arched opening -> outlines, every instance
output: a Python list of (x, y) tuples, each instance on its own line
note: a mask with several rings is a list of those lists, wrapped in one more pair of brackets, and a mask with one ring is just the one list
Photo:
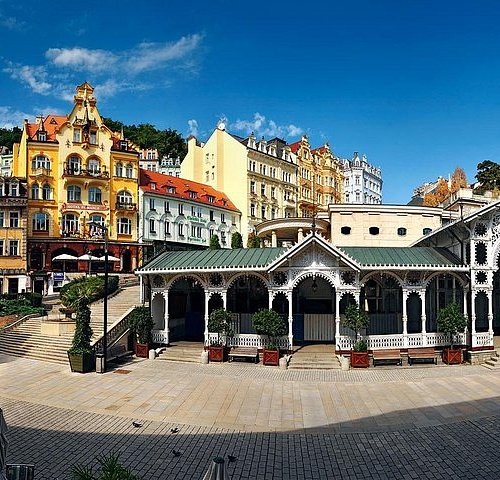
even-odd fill
[(457, 278), (451, 275), (438, 275), (431, 280), (426, 290), (426, 332), (437, 332), (437, 316), (440, 309), (445, 307), (452, 302), (457, 303), (463, 312), (463, 304), (464, 296), (462, 286)]
[(378, 274), (371, 277), (366, 281), (364, 286), (361, 290), (361, 302), (369, 316), (370, 324), (367, 329), (367, 333), (373, 335), (380, 335), (396, 333), (402, 333), (402, 289), (394, 277), (390, 275)]
[(407, 302), (407, 330), (409, 334), (414, 333), (420, 333), (422, 329), (422, 323), (421, 319), (422, 315), (422, 303), (420, 297), (417, 293), (413, 292), (408, 295)]
[(156, 293), (151, 301), (151, 313), (153, 320), (155, 324), (153, 328), (156, 330), (165, 330), (165, 304), (164, 297), (161, 293)]
[(177, 341), (181, 340), (192, 341), (204, 341), (204, 291), (201, 285), (195, 278), (189, 277), (177, 279), (169, 289), (169, 319), (170, 341)]
[[(78, 272), (78, 260), (77, 260), (78, 255), (77, 251), (70, 248), (60, 248), (52, 252), (51, 257), (51, 267), (53, 271), (68, 272)], [(77, 259), (71, 259), (69, 257), (65, 260), (54, 260), (55, 257), (61, 256), (62, 255), (74, 257)]]
[(293, 289), (293, 331), (294, 339), (298, 342), (335, 342), (335, 290), (326, 279), (321, 276), (306, 277)]
[(216, 293), (212, 294), (209, 300), (208, 304), (209, 316), (215, 309), (220, 309), (224, 307), (222, 297), (220, 293)]
[(251, 275), (247, 275), (239, 277), (233, 281), (227, 292), (227, 310), (235, 314), (237, 326), (235, 330), (243, 334), (252, 334), (256, 332), (251, 321), (252, 314), (261, 309), (267, 309), (269, 305), (268, 294), (268, 290), (265, 284), (259, 277)]

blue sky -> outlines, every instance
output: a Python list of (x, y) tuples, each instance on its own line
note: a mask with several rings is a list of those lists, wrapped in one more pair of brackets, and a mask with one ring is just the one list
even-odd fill
[(485, 159), (500, 160), (500, 1), (354, 0), (348, 1), (272, 2), (204, 1), (93, 1), (60, 4), (35, 1), (15, 2), (0, 0), (0, 126), (11, 126), (40, 113), (69, 113), (74, 87), (86, 80), (95, 86), (100, 113), (126, 123), (150, 123), (205, 139), (220, 119), (225, 119), (229, 131), (243, 135), (254, 129), (257, 135), (280, 136), (291, 142), (307, 132), (313, 147), (328, 141), (338, 157), (351, 157), (354, 151), (367, 154), (369, 161), (382, 168), (384, 183), (384, 203), (407, 203), (415, 186), (462, 166), (472, 181), (477, 163)]

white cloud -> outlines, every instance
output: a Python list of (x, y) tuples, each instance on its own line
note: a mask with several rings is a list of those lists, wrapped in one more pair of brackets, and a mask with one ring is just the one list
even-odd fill
[(47, 50), (45, 55), (48, 60), (58, 67), (68, 67), (78, 71), (82, 70), (99, 71), (106, 70), (112, 68), (114, 64), (117, 60), (117, 56), (111, 52), (104, 50), (91, 50), (84, 48), (76, 47), (74, 48), (52, 48)]
[(198, 123), (195, 119), (192, 119), (188, 120), (189, 135), (192, 135), (196, 137), (198, 136)]
[(303, 129), (293, 124), (283, 125), (278, 125), (275, 121), (266, 119), (266, 117), (258, 112), (257, 111), (254, 115), (252, 120), (243, 120), (239, 119), (231, 125), (231, 128), (237, 131), (242, 131), (249, 135), (253, 131), (256, 135), (260, 135), (268, 137), (295, 137), (301, 135), (304, 131)]
[(19, 80), (27, 85), (36, 93), (47, 95), (49, 94), (52, 86), (47, 80), (48, 75), (44, 66), (17, 65), (13, 64), (9, 64), (9, 67), (5, 68), (3, 72), (10, 73), (11, 78)]
[(20, 30), (25, 28), (26, 26), (26, 22), (17, 19), (17, 18), (10, 16), (9, 17), (5, 16), (0, 13), (0, 26), (4, 27), (9, 30)]
[(44, 107), (35, 107), (34, 112), (30, 113), (20, 111), (16, 110), (9, 106), (0, 106), (0, 128), (11, 128), (15, 126), (22, 128), (24, 120), (25, 119), (32, 121), (36, 116), (40, 115), (45, 116), (49, 114), (62, 115), (63, 113), (59, 109), (52, 107), (48, 106)]

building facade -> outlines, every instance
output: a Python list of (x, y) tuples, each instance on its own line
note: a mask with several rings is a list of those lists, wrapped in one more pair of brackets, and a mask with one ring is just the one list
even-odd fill
[(26, 179), (17, 177), (0, 177), (0, 293), (7, 293), (11, 294), (20, 293), (28, 290), (30, 284), (26, 269), (27, 263), (27, 222), (28, 212)]
[(263, 138), (257, 141), (254, 135), (244, 138), (229, 134), (222, 123), (203, 144), (194, 137), (188, 138), (188, 152), (181, 165), (182, 177), (212, 186), (216, 190), (223, 192), (233, 201), (237, 209), (241, 211), (241, 231), (244, 243), (246, 245), (248, 234), (255, 231), (256, 225), (264, 220), (283, 217), (293, 217), (297, 215), (297, 189), (296, 176), (297, 168), (295, 157), (286, 142), (277, 138), (267, 141)]
[(298, 190), (297, 217), (311, 217), (319, 211), (326, 211), (327, 207), (330, 203), (342, 203), (343, 176), (339, 161), (333, 154), (330, 149), (328, 144), (315, 149), (311, 149), (307, 136), (305, 134), (300, 140), (290, 145), (291, 151), (296, 155), (297, 163), (297, 182)]
[(139, 165), (142, 169), (160, 173), (177, 177), (181, 177), (181, 160), (178, 158), (169, 158), (165, 157), (160, 160), (159, 154), (157, 149), (140, 149), (140, 156)]
[(360, 158), (358, 152), (355, 152), (351, 160), (345, 159), (341, 159), (341, 165), (344, 178), (344, 195), (343, 199), (344, 203), (359, 204), (382, 204), (382, 178), (381, 169), (368, 163), (367, 157), (364, 155)]
[(212, 235), (217, 235), (222, 248), (230, 247), (232, 234), (240, 231), (240, 220), (241, 214), (225, 194), (217, 191), (211, 187), (188, 180), (141, 169), (140, 175), (139, 206), (139, 237), (143, 243), (151, 247), (149, 251), (157, 252), (164, 249), (171, 250), (208, 248)]
[(9, 153), (5, 152), (6, 153), (0, 154), (0, 175), (3, 177), (8, 177), (12, 176), (12, 168), (13, 154)]
[[(28, 197), (28, 269), (38, 275), (34, 284), (34, 290), (47, 293), (61, 281), (60, 271), (87, 271), (93, 269), (103, 270), (103, 263), (80, 260), (58, 261), (53, 258), (63, 254), (77, 258), (90, 252), (96, 258), (104, 255), (104, 237), (107, 230), (109, 244), (108, 253), (118, 260), (110, 263), (109, 271), (131, 272), (138, 266), (139, 248), (137, 235), (138, 221), (138, 196), (139, 156), (134, 146), (118, 133), (114, 133), (105, 126), (97, 108), (92, 86), (85, 83), (77, 87), (72, 111), (66, 116), (49, 115), (33, 123), (25, 122), (20, 144), (15, 146), (13, 168), (15, 176), (27, 177)], [(42, 282), (42, 272), (46, 276)]]

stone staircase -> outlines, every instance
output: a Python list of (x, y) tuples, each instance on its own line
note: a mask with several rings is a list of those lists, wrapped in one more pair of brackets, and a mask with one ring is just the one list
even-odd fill
[(497, 350), (494, 350), (492, 354), (491, 358), (485, 361), (486, 362), (482, 365), (489, 369), (494, 370), (500, 370), (500, 358), (499, 354)]
[(335, 354), (335, 346), (330, 344), (316, 344), (314, 345), (307, 345), (295, 348), (295, 350), (290, 360), (288, 368), (291, 369), (319, 369), (324, 370), (337, 369), (341, 368), (340, 362)]
[[(65, 364), (68, 362), (66, 351), (71, 347), (73, 334), (69, 333), (58, 336), (41, 335), (41, 327), (42, 317), (29, 319), (4, 332), (0, 332), (0, 353), (50, 362)], [(122, 289), (108, 298), (108, 329), (126, 314), (128, 310), (139, 303), (139, 286), (134, 286)], [(103, 332), (103, 299), (91, 305), (91, 325), (94, 332), (94, 342)], [(44, 318), (57, 320), (61, 318), (58, 309), (60, 304), (54, 304), (49, 316)]]
[(192, 342), (183, 341), (171, 343), (169, 347), (162, 351), (158, 358), (158, 360), (179, 362), (200, 363), (200, 359), (203, 348), (203, 343), (199, 342)]

